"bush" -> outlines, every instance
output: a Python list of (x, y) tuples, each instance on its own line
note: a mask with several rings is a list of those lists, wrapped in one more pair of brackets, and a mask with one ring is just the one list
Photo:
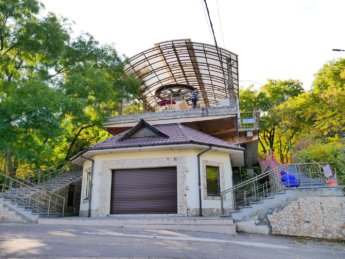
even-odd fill
[(339, 185), (345, 185), (345, 145), (341, 141), (336, 143), (315, 143), (311, 144), (304, 149), (298, 152), (298, 156), (307, 162), (312, 162), (312, 161), (329, 163), (334, 171), (337, 173), (338, 181)]

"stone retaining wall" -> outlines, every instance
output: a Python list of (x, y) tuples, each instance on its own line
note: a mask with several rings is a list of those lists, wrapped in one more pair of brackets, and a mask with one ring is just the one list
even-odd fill
[(272, 234), (299, 236), (332, 239), (340, 239), (345, 240), (345, 197), (302, 197), (288, 205), (281, 211), (268, 215), (268, 218), (272, 227)]
[(0, 202), (0, 223), (26, 223), (26, 222), (22, 217), (12, 210)]

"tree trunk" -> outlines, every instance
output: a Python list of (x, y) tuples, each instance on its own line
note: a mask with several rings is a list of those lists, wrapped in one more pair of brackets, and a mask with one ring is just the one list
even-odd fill
[(16, 174), (16, 170), (18, 166), (18, 159), (16, 158), (13, 159), (13, 153), (9, 151), (5, 155), (6, 164), (7, 168), (7, 173), (9, 176), (14, 178)]
[(70, 145), (69, 146), (67, 153), (64, 160), (69, 161), (71, 155), (72, 149), (74, 146), (79, 136), (83, 130), (89, 128), (93, 126), (94, 125), (88, 125), (86, 126), (80, 127), (78, 131), (74, 137)]
[(119, 101), (119, 103), (117, 104), (117, 108), (118, 114), (120, 117), (123, 113), (123, 100)]

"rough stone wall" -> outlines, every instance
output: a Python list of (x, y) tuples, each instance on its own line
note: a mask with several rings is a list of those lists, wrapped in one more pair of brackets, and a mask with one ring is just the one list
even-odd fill
[(303, 197), (293, 202), (282, 210), (269, 215), (268, 218), (272, 227), (272, 234), (299, 236), (333, 239), (340, 239), (345, 240), (345, 197)]
[(0, 203), (0, 223), (26, 223), (26, 221), (19, 215), (6, 206), (4, 204)]

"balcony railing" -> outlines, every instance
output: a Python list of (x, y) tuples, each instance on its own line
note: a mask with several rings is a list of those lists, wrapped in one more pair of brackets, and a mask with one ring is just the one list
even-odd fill
[(120, 116), (112, 117), (109, 120), (105, 125), (109, 125), (121, 123), (129, 123), (136, 122), (142, 119), (150, 121), (151, 120), (165, 120), (186, 118), (201, 117), (216, 116), (237, 115), (237, 110), (236, 106), (224, 106), (220, 107), (199, 108), (186, 110), (165, 110), (161, 112), (149, 112), (136, 114), (132, 114)]

